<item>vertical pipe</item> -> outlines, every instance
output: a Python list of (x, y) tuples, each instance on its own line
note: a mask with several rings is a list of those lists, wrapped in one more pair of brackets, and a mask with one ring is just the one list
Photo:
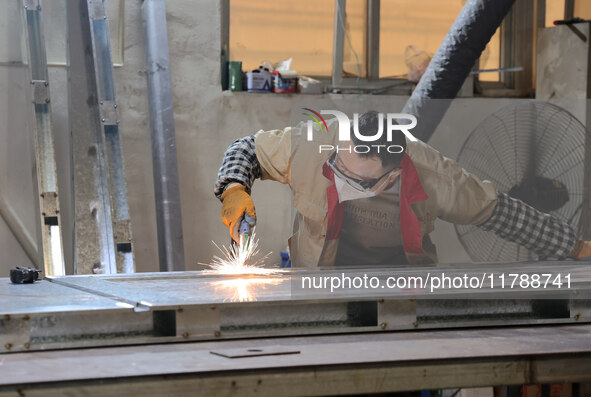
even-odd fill
[[(587, 47), (587, 92), (585, 106), (585, 124), (586, 128), (585, 141), (585, 148), (583, 182), (583, 191), (582, 210), (581, 217), (579, 221), (579, 238), (586, 240), (591, 240), (591, 62), (591, 48)], [(589, 24), (589, 28), (591, 31), (591, 24)]]
[(536, 29), (545, 28), (546, 8), (546, 0), (536, 0)]
[(166, 12), (164, 0), (144, 0), (142, 7), (142, 18), (145, 31), (147, 72), (151, 129), (152, 139), (153, 169), (155, 193), (159, 259), (161, 271), (179, 271), (185, 269), (181, 211), (174, 123), (174, 119), (166, 21)]
[(335, 9), (334, 29), (333, 48), (332, 80), (332, 87), (339, 87), (342, 82), (344, 51), (345, 29), (346, 0), (336, 0)]
[(380, 0), (367, 0), (367, 74), (368, 80), (375, 80), (379, 79), (379, 60), (380, 40), (379, 42), (380, 34)]
[(569, 20), (575, 17), (574, 13), (575, 5), (575, 0), (565, 0), (564, 5), (564, 18), (565, 20)]
[(221, 37), (221, 74), (221, 82), (222, 90), (228, 90), (228, 62), (230, 58), (229, 48), (230, 36), (229, 38), (230, 30), (230, 0), (220, 0), (220, 15)]

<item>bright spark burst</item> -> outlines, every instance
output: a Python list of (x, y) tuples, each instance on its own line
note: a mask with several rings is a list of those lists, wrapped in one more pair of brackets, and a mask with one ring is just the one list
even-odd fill
[(223, 291), (224, 294), (230, 294), (229, 300), (242, 302), (247, 301), (256, 301), (258, 293), (271, 285), (276, 285), (281, 283), (283, 279), (275, 277), (268, 277), (262, 278), (259, 276), (268, 276), (277, 275), (283, 271), (276, 268), (268, 268), (264, 267), (264, 260), (272, 253), (269, 253), (257, 260), (253, 258), (259, 254), (258, 243), (254, 231), (246, 243), (247, 244), (243, 244), (243, 236), (241, 236), (239, 244), (234, 244), (229, 248), (223, 245), (221, 248), (214, 242), (213, 243), (223, 255), (219, 256), (215, 255), (211, 263), (206, 265), (212, 270), (205, 270), (206, 273), (221, 275), (243, 275), (247, 277), (234, 278), (225, 280), (212, 281), (210, 285), (213, 286), (216, 292)]
[(238, 275), (243, 274), (270, 275), (278, 272), (278, 269), (268, 268), (263, 267), (264, 261), (271, 253), (270, 252), (261, 258), (249, 264), (259, 252), (258, 243), (254, 231), (246, 243), (247, 244), (243, 244), (243, 236), (240, 236), (240, 244), (234, 244), (229, 248), (223, 245), (221, 248), (214, 242), (214, 244), (222, 254), (222, 257), (214, 255), (212, 262), (208, 266), (212, 269), (205, 272), (225, 275)]
[(211, 283), (211, 284), (216, 292), (222, 292), (225, 294), (231, 294), (226, 300), (243, 302), (248, 301), (257, 301), (257, 295), (271, 285), (278, 285), (284, 280), (280, 278), (237, 278), (234, 279), (215, 281)]

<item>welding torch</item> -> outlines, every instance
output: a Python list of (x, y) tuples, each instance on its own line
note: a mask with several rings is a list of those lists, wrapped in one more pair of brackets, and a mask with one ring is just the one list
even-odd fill
[[(246, 248), (252, 235), (252, 232), (254, 228), (255, 218), (250, 217), (245, 213), (241, 219), (239, 223), (238, 232), (238, 243), (241, 244), (241, 248)], [(232, 240), (232, 243), (236, 244), (236, 241)]]
[(243, 248), (247, 247), (251, 236), (252, 228), (246, 218), (243, 218), (240, 224), (239, 233), (239, 240), (241, 243)]
[(252, 236), (252, 230), (256, 224), (256, 218), (254, 204), (246, 187), (238, 183), (231, 183), (224, 191), (221, 196), (222, 204), (223, 202), (221, 217), (222, 221), (229, 229), (232, 239), (232, 246), (236, 243), (242, 242), (241, 248), (244, 248)]

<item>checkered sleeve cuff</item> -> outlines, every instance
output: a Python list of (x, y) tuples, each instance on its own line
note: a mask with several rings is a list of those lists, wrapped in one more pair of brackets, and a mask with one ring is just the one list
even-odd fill
[(238, 139), (231, 144), (225, 152), (221, 166), (219, 170), (214, 192), (217, 198), (220, 199), (225, 187), (232, 182), (236, 182), (246, 186), (249, 193), (255, 179), (261, 177), (261, 169), (256, 155), (254, 134), (246, 137)]
[(478, 226), (484, 230), (493, 232), (503, 239), (517, 243), (534, 252), (542, 259), (565, 259), (573, 250), (577, 240), (575, 230), (568, 224), (551, 215), (539, 211), (520, 200), (511, 197), (503, 192), (497, 191), (498, 201), (490, 218)]

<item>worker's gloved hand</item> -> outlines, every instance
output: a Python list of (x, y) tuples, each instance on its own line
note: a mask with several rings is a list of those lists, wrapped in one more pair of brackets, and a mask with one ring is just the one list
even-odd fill
[(227, 188), (221, 196), (222, 203), (223, 203), (221, 215), (222, 222), (228, 227), (231, 236), (237, 243), (239, 240), (239, 234), (238, 232), (241, 221), (244, 217), (251, 226), (255, 226), (256, 222), (256, 216), (254, 203), (251, 197), (246, 191), (246, 187), (237, 183), (236, 185)]
[(591, 260), (591, 241), (587, 241), (579, 240), (575, 246), (575, 247), (569, 256), (570, 258), (579, 259), (584, 259)]

